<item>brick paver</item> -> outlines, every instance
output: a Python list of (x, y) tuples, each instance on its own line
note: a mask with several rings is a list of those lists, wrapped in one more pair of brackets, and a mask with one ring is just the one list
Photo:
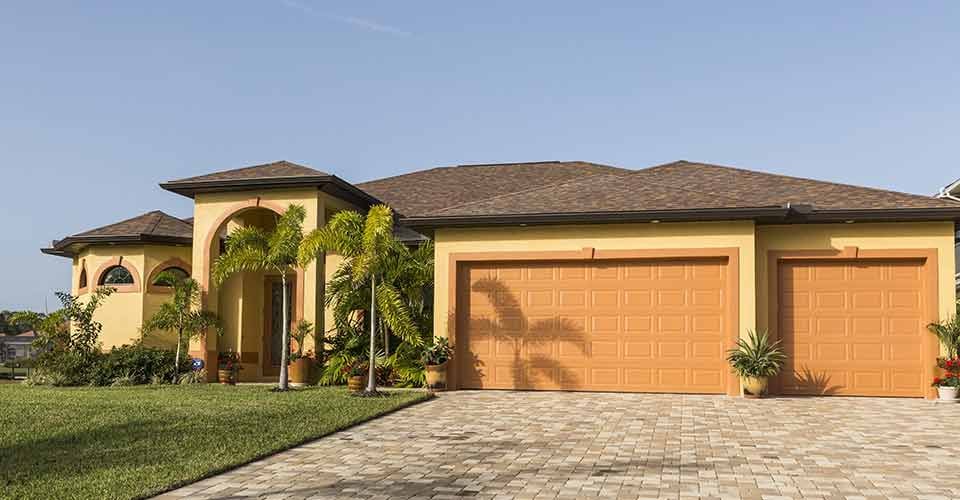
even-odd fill
[(695, 499), (877, 499), (890, 498), (928, 500), (960, 498), (960, 407), (912, 399), (849, 398), (777, 398), (754, 400), (716, 396), (536, 392), (458, 391), (231, 471), (167, 493), (162, 498), (224, 499), (253, 497), (274, 499), (383, 498), (437, 499), (470, 497), (479, 499), (604, 498)]

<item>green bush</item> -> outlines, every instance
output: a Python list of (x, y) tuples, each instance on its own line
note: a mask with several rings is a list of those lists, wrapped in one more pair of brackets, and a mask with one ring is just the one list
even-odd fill
[(97, 352), (86, 352), (74, 350), (63, 350), (56, 349), (43, 352), (36, 359), (36, 370), (40, 375), (38, 380), (47, 380), (49, 385), (64, 386), (70, 386), (89, 385), (93, 379), (93, 375), (104, 358), (104, 354)]
[[(156, 378), (168, 381), (174, 381), (174, 361), (175, 353), (169, 350), (144, 346), (140, 343), (113, 348), (102, 358), (93, 370), (88, 383), (94, 385), (111, 385), (120, 380), (123, 385), (132, 385), (149, 384)], [(181, 371), (190, 371), (190, 360), (186, 359), (181, 361)]]

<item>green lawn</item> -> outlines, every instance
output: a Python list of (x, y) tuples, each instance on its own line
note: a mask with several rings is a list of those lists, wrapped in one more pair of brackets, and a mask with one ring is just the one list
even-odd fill
[(107, 388), (55, 388), (0, 384), (0, 498), (127, 498), (147, 496), (321, 436), (407, 404), (428, 398), (427, 393), (416, 391), (397, 391), (384, 398), (355, 398), (341, 388), (311, 388), (276, 394), (266, 386), (227, 387), (214, 384), (187, 386), (150, 386)]

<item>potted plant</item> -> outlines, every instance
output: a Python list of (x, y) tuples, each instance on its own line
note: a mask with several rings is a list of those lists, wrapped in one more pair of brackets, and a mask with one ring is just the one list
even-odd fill
[(313, 355), (311, 350), (304, 353), (304, 349), (307, 338), (310, 337), (313, 327), (312, 323), (306, 320), (302, 320), (297, 323), (291, 336), (296, 342), (296, 350), (290, 356), (289, 375), (291, 384), (295, 386), (303, 386), (310, 382)]
[(368, 363), (358, 361), (346, 366), (344, 370), (348, 383), (347, 385), (350, 392), (358, 393), (362, 391), (366, 385), (368, 369)]
[(762, 397), (766, 392), (769, 378), (775, 376), (779, 373), (786, 358), (780, 346), (780, 341), (771, 342), (766, 331), (756, 331), (748, 330), (748, 337), (738, 339), (736, 347), (728, 351), (727, 360), (733, 370), (741, 379), (745, 392), (745, 397)]
[(958, 400), (958, 389), (960, 389), (960, 359), (956, 358), (948, 359), (938, 358), (938, 367), (944, 370), (945, 374), (941, 377), (934, 377), (932, 385), (937, 388), (939, 401), (956, 403)]
[(446, 373), (447, 364), (453, 355), (453, 350), (446, 337), (434, 337), (433, 342), (426, 347), (422, 356), (422, 361), (425, 367), (426, 382), (429, 390), (443, 390), (447, 388)]
[(218, 354), (218, 380), (221, 384), (230, 385), (235, 385), (238, 378), (238, 372), (241, 368), (239, 355), (231, 351), (227, 352), (222, 352)]

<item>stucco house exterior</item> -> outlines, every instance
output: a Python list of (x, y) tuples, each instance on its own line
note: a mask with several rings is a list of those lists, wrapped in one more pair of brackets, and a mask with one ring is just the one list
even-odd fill
[[(229, 230), (240, 225), (268, 226), (292, 202), (307, 208), (306, 230), (322, 226), (337, 210), (364, 210), (374, 203), (388, 203), (397, 213), (401, 234), (411, 239), (430, 238), (435, 242), (435, 334), (449, 336), (457, 351), (448, 371), (452, 388), (617, 391), (740, 394), (739, 383), (724, 362), (725, 351), (750, 329), (766, 329), (783, 343), (789, 359), (783, 376), (772, 384), (773, 393), (928, 397), (939, 346), (925, 325), (954, 313), (954, 222), (960, 218), (960, 203), (949, 200), (683, 161), (634, 170), (583, 162), (543, 162), (440, 167), (357, 184), (307, 167), (283, 161), (166, 182), (161, 188), (194, 199), (193, 219), (181, 220), (158, 211), (61, 239), (43, 252), (73, 259), (72, 292), (81, 295), (104, 283), (120, 289), (99, 311), (105, 347), (137, 338), (139, 325), (170, 292), (154, 282), (162, 270), (174, 267), (200, 281), (205, 307), (221, 314), (227, 333), (191, 344), (192, 355), (214, 361), (217, 351), (231, 349), (240, 352), (244, 380), (260, 380), (276, 376), (279, 283), (275, 276), (245, 272), (216, 287), (209, 271)], [(340, 261), (334, 254), (299, 271), (293, 281), (293, 321), (305, 318), (324, 330), (330, 319), (323, 309), (324, 283)], [(170, 343), (160, 335), (147, 342)]]

